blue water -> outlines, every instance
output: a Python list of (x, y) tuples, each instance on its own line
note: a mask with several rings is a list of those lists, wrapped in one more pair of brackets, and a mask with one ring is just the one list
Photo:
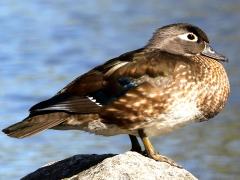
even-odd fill
[[(142, 47), (150, 37), (155, 28), (174, 22), (188, 22), (199, 26), (205, 30), (209, 36), (215, 49), (225, 54), (231, 60), (225, 65), (231, 81), (231, 96), (227, 105), (223, 112), (209, 122), (195, 124), (179, 130), (167, 136), (154, 138), (153, 141), (156, 147), (161, 153), (169, 156), (201, 179), (240, 179), (240, 125), (239, 121), (240, 85), (239, 53), (240, 49), (240, 0), (203, 0), (199, 1), (181, 0), (164, 1), (152, 0), (145, 1), (141, 0), (125, 0), (121, 1), (99, 0), (86, 1), (68, 0), (44, 0), (26, 1), (9, 0), (0, 2), (0, 121), (0, 129), (21, 120), (28, 115), (28, 109), (36, 103), (50, 97), (72, 80), (89, 69), (109, 59), (127, 51)], [(96, 136), (78, 131), (60, 131), (48, 130), (38, 135), (21, 140), (10, 138), (0, 132), (0, 179), (18, 179), (49, 162), (59, 160), (76, 154), (91, 153), (121, 153), (130, 149), (128, 137), (123, 135), (108, 138)]]

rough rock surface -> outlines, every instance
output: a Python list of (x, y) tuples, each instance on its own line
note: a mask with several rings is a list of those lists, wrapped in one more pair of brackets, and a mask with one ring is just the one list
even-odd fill
[(174, 179), (179, 180), (194, 180), (198, 179), (184, 169), (177, 168), (163, 162), (156, 162), (156, 161), (143, 156), (135, 152), (126, 152), (125, 154), (115, 155), (111, 154), (99, 155), (77, 155), (55, 163), (47, 165), (24, 177), (23, 180), (42, 180), (40, 179), (49, 180), (56, 180), (60, 179), (71, 180), (107, 180), (111, 179), (116, 180), (120, 179), (121, 180), (170, 180)]

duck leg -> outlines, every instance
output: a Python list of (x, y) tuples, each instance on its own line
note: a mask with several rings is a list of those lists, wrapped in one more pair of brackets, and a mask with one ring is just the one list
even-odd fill
[(157, 161), (165, 162), (173, 166), (181, 168), (183, 167), (180, 166), (171, 159), (165, 156), (160, 155), (160, 154), (155, 151), (153, 146), (149, 139), (142, 129), (140, 130), (138, 131), (140, 132), (138, 132), (141, 139), (144, 145), (146, 153), (148, 157), (153, 159)]
[(131, 151), (136, 151), (134, 152), (142, 153), (142, 150), (140, 145), (136, 136), (130, 135), (129, 136), (131, 143), (132, 146)]

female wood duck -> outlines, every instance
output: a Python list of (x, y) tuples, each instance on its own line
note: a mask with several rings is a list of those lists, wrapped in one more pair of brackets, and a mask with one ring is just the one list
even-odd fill
[(210, 47), (207, 35), (199, 28), (189, 24), (179, 23), (165, 26), (158, 29), (145, 47), (123, 54), (118, 57), (114, 58), (82, 75), (73, 81), (51, 98), (35, 105), (30, 110), (30, 114), (26, 119), (3, 130), (3, 132), (12, 137), (19, 138), (23, 138), (32, 135), (49, 128), (63, 130), (82, 130), (99, 135), (110, 136), (121, 134), (128, 134), (132, 144), (132, 150), (141, 152), (141, 148), (136, 137), (139, 136), (143, 143), (147, 156), (159, 161), (163, 161), (173, 165), (178, 166), (174, 161), (159, 154), (155, 151), (148, 137), (155, 136), (168, 133), (178, 128), (191, 122), (201, 122), (213, 117), (222, 110), (227, 100), (230, 90), (228, 78), (223, 66), (221, 62), (228, 61), (225, 57), (217, 53)]

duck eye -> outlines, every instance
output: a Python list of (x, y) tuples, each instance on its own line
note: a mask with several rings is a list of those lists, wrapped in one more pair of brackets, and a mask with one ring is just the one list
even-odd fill
[(196, 42), (198, 39), (198, 38), (195, 34), (191, 33), (187, 33), (179, 35), (178, 36), (179, 38), (183, 40), (188, 41)]
[(194, 40), (195, 36), (192, 34), (188, 34), (187, 37), (189, 40)]

